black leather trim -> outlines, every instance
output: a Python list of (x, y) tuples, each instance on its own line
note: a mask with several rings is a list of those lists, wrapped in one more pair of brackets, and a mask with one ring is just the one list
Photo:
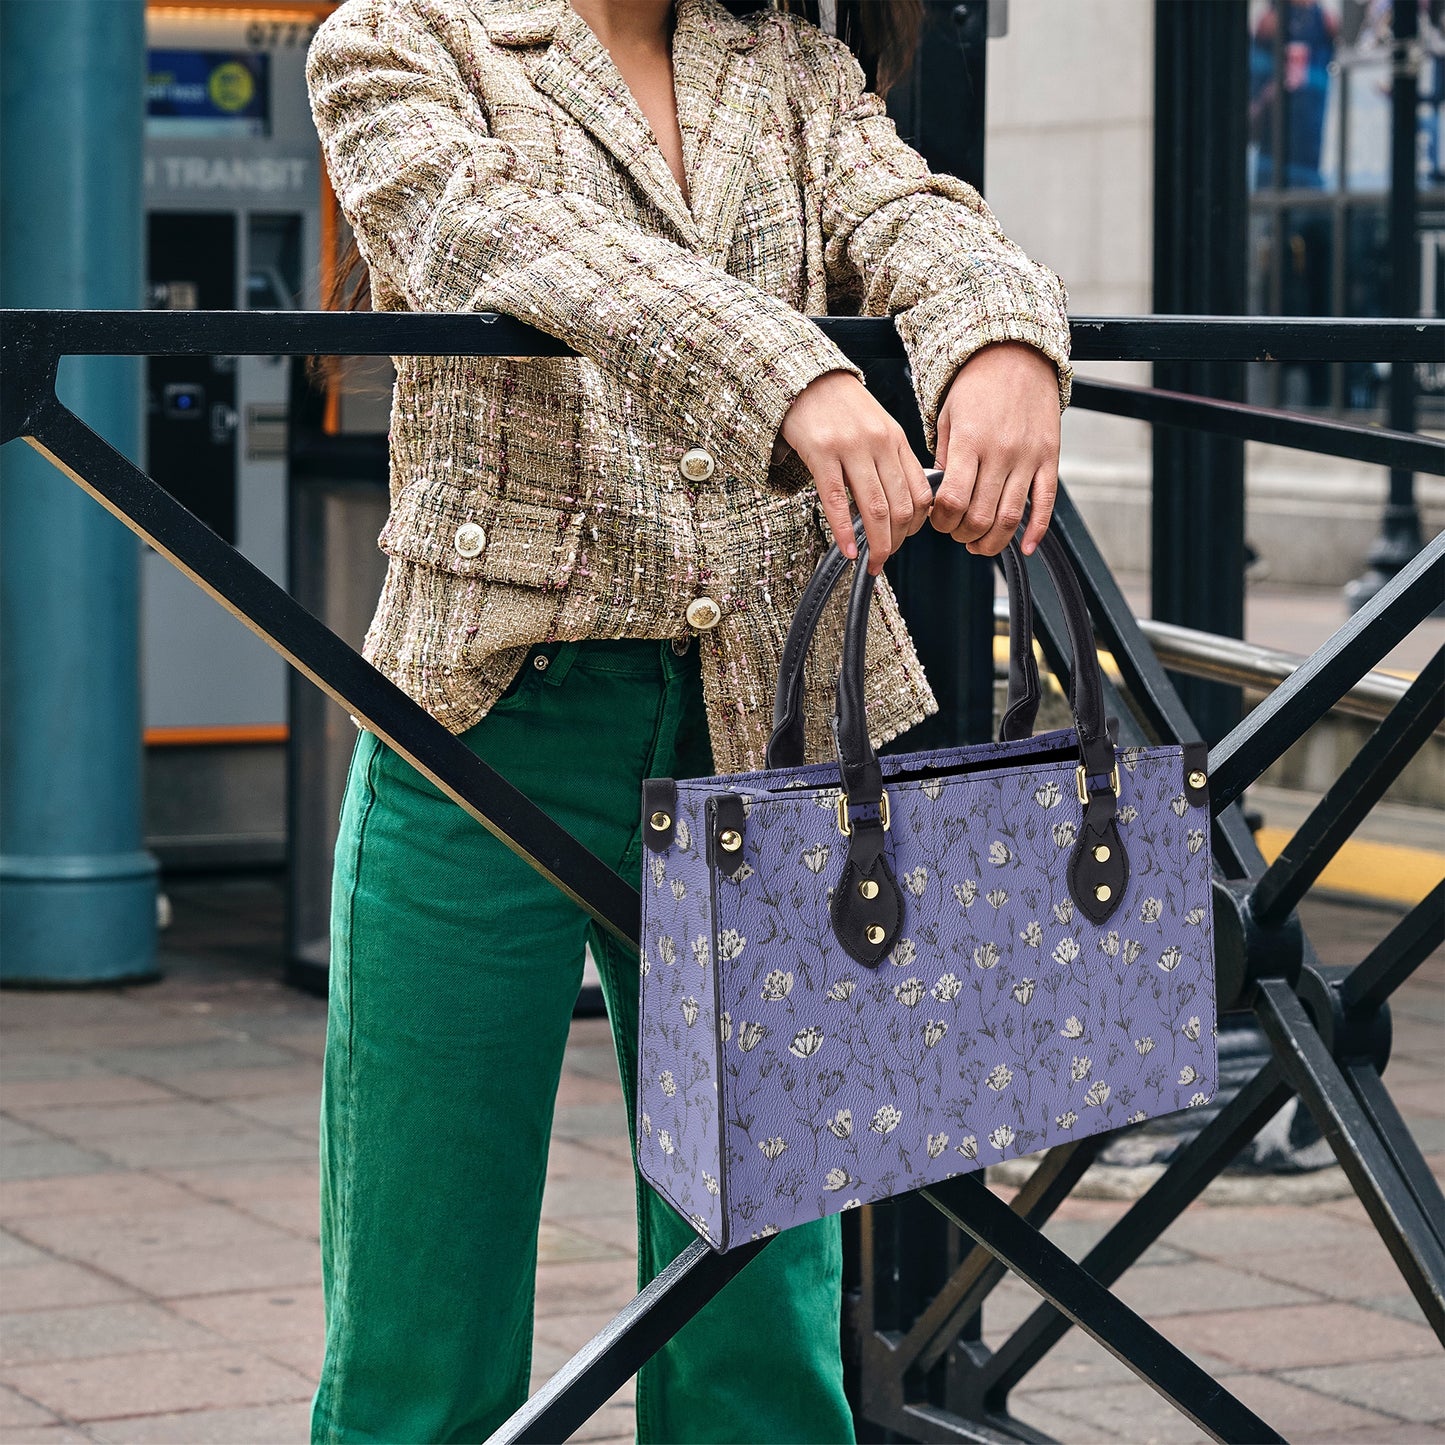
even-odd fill
[(1000, 741), (1023, 740), (1032, 736), (1041, 700), (1041, 685), (1033, 647), (1033, 603), (1027, 572), (1017, 545), (1011, 544), (998, 556), (1008, 595), (1010, 627), (1009, 679), (1007, 696), (999, 730)]
[[(886, 833), (878, 819), (853, 820), (848, 853), (830, 903), (830, 916), (836, 938), (847, 954), (865, 966), (874, 967), (891, 951), (901, 931), (903, 916), (903, 897), (885, 853)], [(864, 899), (859, 892), (860, 882), (875, 881), (880, 888), (875, 899)], [(878, 944), (869, 943), (866, 930), (873, 925), (883, 926), (884, 936)]]
[[(1183, 790), (1190, 804), (1197, 807), (1207, 807), (1209, 799), (1208, 780), (1209, 761), (1207, 744), (1201, 741), (1186, 742), (1183, 746), (1182, 764), (1183, 768)], [(1190, 774), (1197, 771), (1204, 774), (1206, 780), (1204, 788), (1193, 788), (1189, 781)]]
[(735, 794), (726, 793), (718, 795), (709, 801), (709, 860), (719, 872), (731, 879), (736, 877), (744, 862), (744, 849), (729, 851), (720, 846), (723, 832), (736, 831), (741, 837), (745, 832), (746, 816), (742, 798)]
[[(645, 846), (655, 851), (665, 851), (672, 846), (676, 829), (677, 807), (677, 793), (675, 780), (669, 778), (650, 778), (644, 780), (642, 786), (642, 837)], [(662, 830), (655, 829), (651, 824), (653, 813), (664, 812), (670, 820), (667, 828)]]
[[(1092, 795), (1083, 815), (1078, 840), (1071, 855), (1067, 871), (1069, 890), (1077, 907), (1095, 924), (1103, 924), (1114, 914), (1122, 901), (1129, 876), (1129, 863), (1117, 828), (1116, 801), (1111, 790), (1106, 786)], [(1093, 852), (1100, 844), (1109, 848), (1107, 860), (1099, 862)], [(1100, 902), (1095, 891), (1101, 884), (1111, 889), (1108, 899)]]

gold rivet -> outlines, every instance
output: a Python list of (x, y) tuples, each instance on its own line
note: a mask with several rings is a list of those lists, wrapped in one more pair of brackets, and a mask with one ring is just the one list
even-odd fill
[(725, 830), (719, 837), (720, 844), (724, 851), (734, 852), (740, 849), (742, 845), (742, 835), (735, 830)]
[(1188, 780), (1190, 787), (1196, 790), (1204, 788), (1207, 780), (1206, 774), (1200, 770), (1192, 770), (1188, 776)]
[(649, 821), (652, 828), (657, 831), (664, 831), (671, 826), (672, 820), (669, 814), (663, 811), (656, 811), (651, 816)]
[(882, 942), (885, 936), (885, 929), (879, 925), (875, 924), (869, 926), (865, 933), (870, 944), (876, 945)]
[(1107, 861), (1111, 855), (1108, 845), (1100, 844), (1093, 849), (1093, 856), (1096, 861), (1102, 863)]
[(867, 900), (871, 900), (877, 897), (879, 892), (879, 887), (877, 883), (871, 880), (866, 880), (859, 883), (859, 892), (861, 897)]
[(1100, 884), (1094, 890), (1096, 899), (1101, 902), (1106, 902), (1112, 897), (1112, 890), (1110, 886), (1105, 884)]

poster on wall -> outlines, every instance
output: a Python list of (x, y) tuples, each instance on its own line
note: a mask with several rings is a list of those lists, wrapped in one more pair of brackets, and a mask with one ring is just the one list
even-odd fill
[(269, 58), (264, 52), (155, 49), (148, 50), (146, 135), (166, 139), (188, 138), (227, 139), (267, 137), (270, 129), (270, 85)]

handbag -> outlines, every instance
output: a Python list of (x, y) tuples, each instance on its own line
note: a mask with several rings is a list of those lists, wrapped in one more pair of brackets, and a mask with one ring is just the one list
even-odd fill
[(997, 742), (877, 757), (864, 712), (864, 642), (873, 587), (861, 525), (833, 718), (837, 761), (803, 766), (802, 664), (824, 604), (850, 566), (835, 546), (819, 563), (798, 606), (782, 653), (766, 769), (742, 774), (644, 782), (641, 962), (636, 1140), (640, 1172), (718, 1250), (995, 1163), (1210, 1101), (1217, 1077), (1207, 753), (1202, 742), (1117, 749), (1085, 600), (1063, 548), (1050, 532), (1037, 550), (1061, 603), (1072, 655), (1070, 698), (1074, 727), (1032, 735), (1040, 696), (1028, 575), (1016, 542), (1001, 555), (1010, 605), (1009, 693)]

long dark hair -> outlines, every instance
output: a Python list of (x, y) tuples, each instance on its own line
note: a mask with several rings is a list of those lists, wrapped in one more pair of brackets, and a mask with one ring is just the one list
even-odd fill
[[(922, 0), (836, 0), (837, 35), (853, 50), (865, 72), (869, 88), (884, 96), (911, 68), (922, 22)], [(369, 271), (359, 252), (354, 236), (350, 236), (335, 268), (322, 303), (326, 310), (370, 310)], [(743, 0), (719, 0), (727, 10), (740, 17), (770, 8), (797, 14), (815, 24), (820, 24), (819, 0)], [(307, 371), (312, 380), (323, 386), (339, 376), (340, 357), (314, 356), (307, 360)]]

